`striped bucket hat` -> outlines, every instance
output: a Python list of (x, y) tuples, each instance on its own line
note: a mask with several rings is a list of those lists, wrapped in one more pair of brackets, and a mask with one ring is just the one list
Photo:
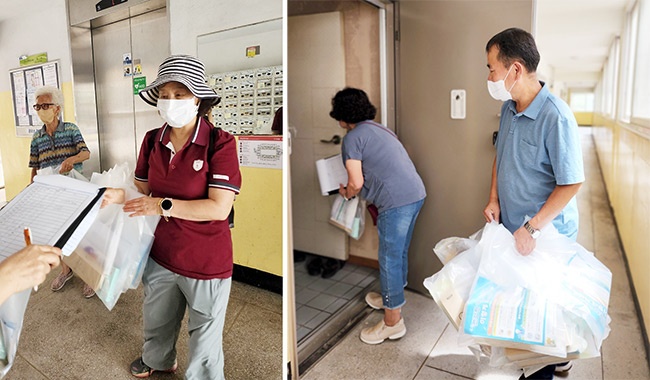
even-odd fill
[(194, 57), (186, 55), (173, 55), (166, 59), (160, 64), (157, 79), (139, 92), (139, 96), (147, 103), (155, 107), (157, 103), (159, 95), (158, 87), (164, 84), (172, 81), (179, 82), (186, 86), (192, 93), (196, 97), (202, 99), (213, 98), (213, 105), (219, 104), (220, 98), (206, 83), (205, 68), (203, 63)]

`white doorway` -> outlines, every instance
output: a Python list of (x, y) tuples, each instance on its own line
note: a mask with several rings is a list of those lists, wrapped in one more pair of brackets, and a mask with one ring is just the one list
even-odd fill
[[(289, 128), (291, 135), (291, 152), (290, 165), (292, 234), (293, 250), (307, 253), (307, 260), (294, 263), (294, 269), (288, 274), (292, 304), (296, 311), (296, 334), (299, 368), (301, 374), (341, 336), (369, 311), (362, 298), (369, 289), (378, 290), (378, 272), (376, 268), (377, 241), (375, 229), (370, 221), (361, 240), (350, 240), (345, 233), (328, 223), (332, 199), (321, 195), (315, 167), (315, 160), (340, 153), (341, 145), (326, 142), (337, 136), (342, 139), (345, 132), (329, 115), (332, 97), (340, 90), (347, 86), (364, 89), (381, 112), (385, 108), (386, 91), (394, 87), (386, 85), (385, 76), (381, 74), (381, 30), (386, 27), (386, 13), (376, 3), (359, 0), (322, 2), (300, 1), (289, 1), (287, 70), (288, 74)], [(310, 259), (321, 257), (348, 260), (333, 277), (323, 278), (318, 273), (310, 275), (307, 265)]]

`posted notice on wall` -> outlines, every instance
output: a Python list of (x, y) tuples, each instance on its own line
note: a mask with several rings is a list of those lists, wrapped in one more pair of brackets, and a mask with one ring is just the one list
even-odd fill
[(37, 89), (42, 86), (47, 85), (60, 88), (60, 82), (58, 66), (58, 60), (30, 66), (26, 66), (15, 69), (9, 71), (10, 75), (16, 131), (16, 137), (32, 137), (33, 133), (40, 129), (43, 125), (33, 107), (35, 103), (34, 95)]
[(238, 136), (239, 153), (239, 160), (240, 166), (251, 167), (275, 169), (282, 169), (282, 163), (283, 149), (281, 136)]

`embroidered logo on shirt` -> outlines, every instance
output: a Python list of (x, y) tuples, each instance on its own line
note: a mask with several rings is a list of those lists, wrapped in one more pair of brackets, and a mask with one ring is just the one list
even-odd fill
[(202, 169), (203, 165), (203, 160), (195, 160), (193, 163), (193, 169), (196, 171), (198, 171)]
[(228, 175), (214, 174), (213, 175), (213, 179), (220, 180), (230, 181), (229, 180), (229, 176)]

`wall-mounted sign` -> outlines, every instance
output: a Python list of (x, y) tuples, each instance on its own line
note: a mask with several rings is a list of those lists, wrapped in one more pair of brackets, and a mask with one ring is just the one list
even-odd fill
[(20, 66), (26, 66), (38, 64), (45, 63), (48, 61), (47, 57), (47, 53), (42, 53), (38, 54), (32, 55), (26, 57), (22, 59), (20, 59)]
[(239, 136), (238, 140), (239, 146), (239, 161), (241, 166), (274, 169), (282, 169), (282, 160), (283, 154), (282, 137), (278, 136), (273, 137), (267, 136)]
[(141, 76), (137, 77), (133, 77), (133, 94), (136, 95), (138, 94), (140, 90), (144, 89), (146, 86), (146, 77), (144, 76)]
[(250, 46), (246, 48), (246, 55), (248, 58), (252, 58), (260, 54), (260, 46), (258, 45), (256, 46)]
[(15, 119), (16, 133), (16, 137), (32, 137), (33, 133), (41, 127), (42, 123), (33, 107), (35, 103), (34, 94), (39, 87), (47, 85), (55, 87), (60, 89), (61, 86), (59, 74), (59, 61), (54, 61), (41, 64), (15, 69), (9, 71), (11, 85), (14, 115)]
[(95, 9), (96, 7), (96, 12), (100, 12), (101, 11), (128, 1), (129, 0), (102, 0), (97, 3), (96, 4)]

